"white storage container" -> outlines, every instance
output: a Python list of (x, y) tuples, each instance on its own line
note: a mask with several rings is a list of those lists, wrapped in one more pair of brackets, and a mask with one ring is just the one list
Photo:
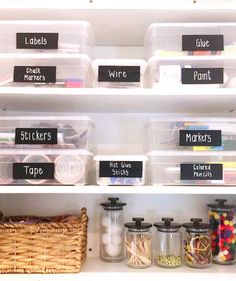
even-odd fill
[(55, 150), (44, 149), (38, 150), (4, 150), (0, 150), (0, 184), (4, 185), (11, 184), (15, 185), (19, 184), (34, 185), (49, 185), (53, 184), (60, 185), (83, 185), (87, 184), (87, 177), (90, 165), (92, 154), (85, 150), (65, 150), (61, 149)]
[(123, 88), (130, 88), (143, 87), (143, 75), (145, 70), (146, 64), (145, 60), (135, 59), (98, 59), (93, 61), (94, 70), (96, 77), (96, 87)]
[(191, 150), (195, 151), (224, 150), (236, 150), (236, 118), (225, 118), (217, 117), (219, 118), (199, 117), (172, 116), (170, 117), (156, 118), (150, 119), (147, 129), (148, 131), (148, 138), (147, 149), (148, 151), (155, 150)]
[(149, 153), (150, 175), (152, 185), (236, 185), (236, 152), (228, 152), (224, 151), (216, 152), (212, 151), (200, 152), (197, 153), (192, 151), (175, 151), (171, 150), (169, 151), (153, 151)]
[(91, 62), (87, 55), (79, 54), (78, 55), (72, 54), (13, 54), (15, 55), (7, 54), (0, 54), (0, 86), (23, 87), (52, 87), (75, 88), (92, 87), (94, 79)]
[(146, 34), (144, 43), (148, 57), (155, 55), (162, 56), (170, 56), (193, 55), (231, 55), (236, 54), (236, 23), (154, 23), (149, 26)]
[(96, 181), (98, 185), (102, 185), (106, 186), (111, 185), (144, 185), (145, 181), (146, 163), (147, 157), (143, 155), (98, 155), (94, 157), (96, 164)]
[(91, 135), (94, 125), (88, 116), (14, 116), (9, 117), (0, 117), (0, 149), (30, 148), (52, 148), (75, 149), (88, 149), (91, 139)]
[(209, 56), (202, 57), (185, 56), (183, 57), (169, 57), (167, 58), (153, 57), (149, 59), (145, 74), (146, 83), (147, 87), (173, 88), (174, 89), (180, 86), (185, 87), (194, 85), (194, 87), (209, 87), (236, 88), (236, 61), (235, 57)]
[(87, 21), (65, 21), (52, 20), (48, 21), (42, 20), (18, 20), (14, 21), (0, 21), (0, 53), (15, 53), (44, 52), (77, 53), (89, 53), (91, 48), (94, 44), (94, 38), (91, 26)]

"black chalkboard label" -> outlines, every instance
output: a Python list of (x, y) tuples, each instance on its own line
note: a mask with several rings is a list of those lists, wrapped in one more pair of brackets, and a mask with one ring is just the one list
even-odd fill
[(180, 130), (179, 133), (179, 145), (182, 146), (222, 146), (221, 130)]
[(16, 48), (19, 49), (58, 49), (58, 33), (16, 33)]
[(182, 35), (182, 51), (220, 51), (224, 50), (224, 36), (222, 35)]
[(141, 161), (100, 161), (99, 166), (99, 177), (108, 177), (121, 178), (119, 177), (126, 178), (141, 178), (143, 175), (143, 162)]
[(56, 67), (54, 66), (15, 66), (14, 68), (14, 72), (13, 81), (15, 82), (34, 83), (55, 83), (56, 81)]
[(224, 82), (224, 69), (222, 68), (182, 68), (181, 70), (182, 84), (223, 84)]
[(113, 65), (109, 66), (99, 66), (98, 71), (98, 81), (101, 82), (140, 82), (140, 66), (116, 66)]
[(54, 179), (54, 163), (13, 163), (13, 179)]
[(15, 144), (23, 144), (32, 145), (39, 144), (46, 145), (44, 144), (52, 145), (57, 144), (57, 128), (16, 128), (15, 131)]
[(180, 175), (181, 180), (223, 180), (223, 164), (217, 164), (197, 163), (195, 164), (181, 164), (180, 167), (181, 168)]

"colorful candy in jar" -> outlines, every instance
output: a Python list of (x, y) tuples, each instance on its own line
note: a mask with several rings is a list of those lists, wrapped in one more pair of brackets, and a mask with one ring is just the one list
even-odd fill
[(228, 200), (220, 199), (216, 199), (214, 200), (218, 203), (208, 204), (209, 210), (208, 214), (210, 226), (212, 234), (211, 237), (212, 241), (211, 243), (212, 247), (213, 261), (220, 264), (233, 264), (236, 260), (236, 228), (235, 211), (236, 206), (234, 205), (225, 204)]

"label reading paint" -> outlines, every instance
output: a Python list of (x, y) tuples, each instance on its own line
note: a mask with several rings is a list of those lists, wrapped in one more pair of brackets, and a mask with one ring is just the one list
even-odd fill
[(180, 164), (180, 176), (181, 180), (223, 180), (223, 164), (205, 164), (197, 163), (195, 164)]
[(21, 144), (34, 145), (39, 144), (46, 145), (44, 144), (52, 145), (57, 144), (57, 128), (16, 128), (15, 131), (15, 144)]
[(54, 66), (15, 66), (14, 68), (14, 72), (13, 81), (15, 82), (34, 83), (55, 83), (56, 81), (56, 67)]
[(99, 66), (98, 71), (98, 81), (101, 82), (140, 82), (140, 66), (116, 66), (112, 65), (114, 66)]
[(13, 163), (13, 179), (19, 180), (20, 179), (54, 179), (54, 163)]
[(182, 146), (222, 146), (221, 130), (180, 130), (179, 133), (179, 145)]
[(99, 177), (112, 177), (119, 178), (117, 177), (132, 178), (141, 178), (143, 174), (143, 162), (141, 161), (100, 161), (99, 166)]
[(182, 84), (223, 84), (224, 82), (224, 69), (222, 68), (182, 68), (181, 70), (181, 74)]
[(16, 33), (16, 48), (19, 49), (58, 49), (58, 33)]
[(183, 35), (182, 38), (182, 51), (223, 51), (224, 49), (224, 36), (222, 35)]

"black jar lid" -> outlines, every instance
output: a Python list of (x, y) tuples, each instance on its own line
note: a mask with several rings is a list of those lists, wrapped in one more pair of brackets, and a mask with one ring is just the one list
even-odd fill
[(162, 222), (154, 223), (154, 226), (157, 227), (158, 230), (163, 231), (175, 231), (179, 229), (182, 225), (178, 223), (173, 223), (174, 219), (169, 217), (164, 217), (160, 219), (162, 220)]
[(225, 199), (216, 199), (216, 201), (215, 199), (216, 203), (211, 203), (206, 205), (209, 207), (217, 210), (218, 209), (229, 210), (235, 208), (236, 208), (236, 205), (224, 204), (228, 201)]
[(125, 227), (127, 227), (129, 231), (140, 231), (140, 232), (144, 231), (148, 231), (152, 226), (152, 224), (151, 223), (143, 222), (144, 220), (144, 218), (139, 217), (136, 217), (132, 218), (132, 220), (134, 222), (129, 222), (124, 224)]
[(119, 198), (110, 197), (108, 198), (109, 202), (106, 202), (99, 204), (104, 207), (104, 210), (112, 210), (110, 211), (114, 210), (114, 211), (118, 210), (122, 210), (124, 205), (125, 207), (126, 205), (126, 203), (121, 202), (117, 202), (119, 201)]
[(210, 225), (206, 223), (203, 223), (201, 218), (191, 218), (190, 221), (192, 222), (188, 223), (184, 223), (183, 226), (184, 227), (189, 231), (197, 232), (200, 231), (198, 232), (204, 231), (209, 229)]

